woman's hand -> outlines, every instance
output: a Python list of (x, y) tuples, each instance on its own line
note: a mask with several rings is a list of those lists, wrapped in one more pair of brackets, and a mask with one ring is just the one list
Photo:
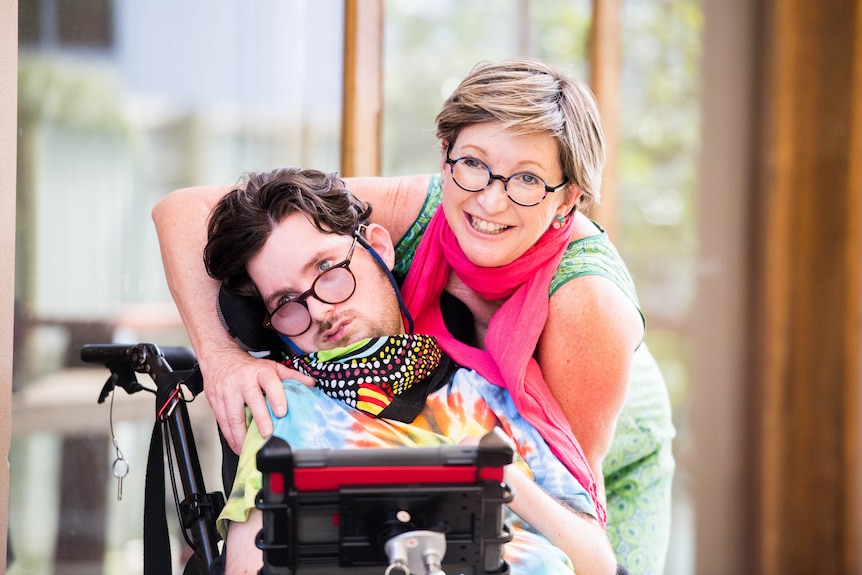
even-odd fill
[(288, 407), (281, 382), (289, 378), (308, 386), (314, 386), (314, 379), (272, 360), (254, 358), (242, 350), (234, 349), (215, 354), (200, 364), (204, 383), (205, 394), (227, 443), (235, 453), (240, 454), (246, 431), (245, 405), (249, 407), (262, 435), (266, 438), (272, 434), (273, 426), (266, 399), (268, 398), (273, 412), (279, 417), (286, 415)]

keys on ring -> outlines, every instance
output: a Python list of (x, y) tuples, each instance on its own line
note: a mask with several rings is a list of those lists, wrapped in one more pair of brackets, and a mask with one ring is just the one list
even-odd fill
[(122, 485), (124, 477), (129, 473), (129, 466), (118, 446), (116, 439), (113, 442), (117, 454), (116, 458), (113, 462), (111, 468), (112, 475), (118, 479), (117, 501), (122, 501)]

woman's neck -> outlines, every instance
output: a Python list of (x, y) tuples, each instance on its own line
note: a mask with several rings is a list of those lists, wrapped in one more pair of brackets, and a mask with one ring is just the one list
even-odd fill
[(485, 299), (467, 286), (452, 272), (447, 282), (445, 290), (464, 304), (471, 311), (474, 327), (474, 341), (466, 342), (480, 349), (485, 349), (485, 341), (488, 331), (488, 327), (491, 319), (504, 303), (506, 299), (501, 299), (490, 301)]

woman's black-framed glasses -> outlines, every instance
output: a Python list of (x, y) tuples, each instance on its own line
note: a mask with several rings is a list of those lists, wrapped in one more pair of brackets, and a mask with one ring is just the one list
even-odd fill
[(482, 161), (468, 156), (455, 159), (451, 159), (450, 155), (451, 147), (446, 151), (446, 162), (449, 166), (455, 183), (461, 188), (469, 192), (479, 192), (491, 186), (494, 180), (501, 181), (509, 199), (516, 204), (527, 207), (534, 206), (542, 202), (548, 194), (556, 191), (568, 184), (568, 178), (557, 186), (549, 186), (541, 177), (529, 172), (519, 172), (506, 177), (492, 173), (491, 169)]
[(349, 267), (358, 239), (355, 235), (346, 259), (323, 271), (315, 278), (309, 290), (294, 298), (282, 300), (274, 310), (264, 318), (264, 326), (277, 332), (287, 337), (293, 337), (301, 335), (307, 331), (311, 325), (312, 320), (306, 299), (312, 297), (326, 304), (339, 304), (349, 299), (356, 290), (356, 279)]

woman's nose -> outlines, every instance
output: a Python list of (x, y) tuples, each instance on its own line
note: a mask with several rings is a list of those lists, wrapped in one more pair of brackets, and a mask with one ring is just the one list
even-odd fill
[(499, 178), (495, 178), (490, 185), (479, 193), (478, 201), (485, 211), (489, 214), (498, 213), (507, 209), (509, 201), (505, 182)]

